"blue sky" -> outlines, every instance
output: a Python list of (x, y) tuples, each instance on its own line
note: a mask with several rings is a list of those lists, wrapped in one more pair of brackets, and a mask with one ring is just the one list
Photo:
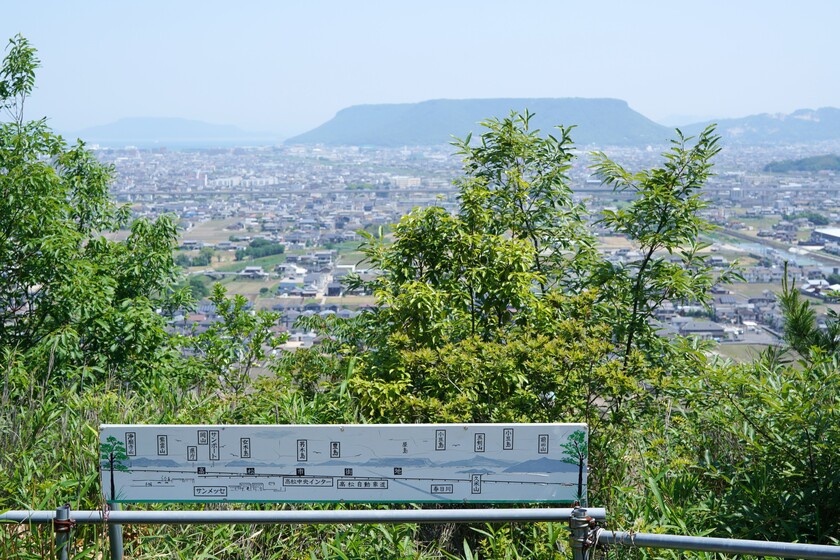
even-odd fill
[(4, 4), (0, 21), (0, 41), (22, 32), (38, 49), (42, 63), (36, 92), (28, 106), (28, 117), (48, 116), (55, 128), (70, 131), (131, 116), (183, 117), (289, 135), (317, 126), (345, 107), (356, 104), (411, 102), (437, 98), (540, 97), (611, 97), (623, 99), (642, 114), (670, 125), (694, 117), (724, 117), (840, 105), (840, 77), (836, 58), (840, 51), (840, 2), (833, 0), (795, 2), (742, 0), (666, 1), (540, 1), (522, 0), (288, 1), (137, 0), (72, 2), (27, 0)]

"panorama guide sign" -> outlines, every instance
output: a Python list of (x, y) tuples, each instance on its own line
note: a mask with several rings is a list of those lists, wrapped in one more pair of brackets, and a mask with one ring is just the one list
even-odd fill
[(100, 461), (103, 495), (108, 502), (407, 502), (422, 503), (539, 502), (570, 503), (586, 495), (587, 427), (583, 424), (414, 424), (396, 425), (103, 425), (100, 430)]

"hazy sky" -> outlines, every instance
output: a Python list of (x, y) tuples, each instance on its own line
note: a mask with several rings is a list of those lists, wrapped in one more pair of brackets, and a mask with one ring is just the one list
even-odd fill
[(28, 107), (28, 117), (50, 116), (54, 128), (73, 130), (131, 116), (168, 116), (189, 118), (288, 135), (317, 126), (349, 104), (411, 102), (437, 98), (540, 97), (612, 97), (627, 100), (632, 108), (653, 119), (675, 125), (674, 117), (723, 117), (840, 105), (840, 75), (837, 58), (840, 53), (840, 1), (696, 0), (643, 1), (403, 0), (268, 1), (152, 0), (64, 1), (12, 0), (0, 9), (0, 41), (22, 32), (37, 47), (42, 63), (36, 92)]

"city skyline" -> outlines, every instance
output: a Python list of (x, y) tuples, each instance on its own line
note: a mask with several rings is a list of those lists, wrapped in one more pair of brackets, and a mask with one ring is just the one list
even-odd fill
[(37, 77), (37, 88), (27, 105), (28, 118), (48, 117), (55, 128), (69, 132), (130, 117), (176, 117), (237, 126), (245, 130), (291, 136), (322, 124), (343, 108), (356, 104), (405, 103), (434, 99), (518, 97), (608, 97), (626, 100), (635, 111), (666, 125), (760, 113), (788, 113), (798, 109), (840, 105), (840, 76), (827, 71), (840, 40), (831, 28), (840, 13), (840, 3), (817, 1), (800, 4), (746, 1), (731, 5), (716, 1), (698, 4), (596, 2), (588, 4), (523, 2), (512, 5), (500, 2), (363, 3), (315, 2), (304, 5), (252, 2), (240, 7), (222, 2), (116, 4), (97, 1), (71, 5), (57, 2), (20, 3), (6, 8), (0, 26), (0, 40), (22, 33), (38, 50), (42, 64)]

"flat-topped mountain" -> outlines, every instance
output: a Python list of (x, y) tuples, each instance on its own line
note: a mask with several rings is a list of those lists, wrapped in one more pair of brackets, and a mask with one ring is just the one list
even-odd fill
[(245, 131), (235, 126), (215, 124), (194, 120), (176, 118), (137, 117), (133, 118), (125, 118), (109, 124), (87, 128), (67, 136), (77, 137), (87, 142), (111, 145), (176, 145), (205, 146), (239, 144), (254, 142), (264, 144), (278, 141), (278, 137), (270, 134)]
[(512, 111), (523, 112), (527, 109), (535, 115), (531, 122), (533, 127), (549, 133), (556, 125), (576, 125), (571, 137), (577, 145), (637, 145), (662, 144), (672, 136), (672, 130), (656, 123), (630, 108), (626, 102), (614, 99), (555, 98), (432, 100), (418, 103), (363, 105), (353, 106), (338, 112), (333, 119), (310, 131), (287, 140), (286, 144), (365, 145), (382, 146), (425, 145), (447, 144), (453, 136), (463, 138), (469, 133), (478, 134), (483, 131), (478, 122), (494, 117), (507, 117)]

